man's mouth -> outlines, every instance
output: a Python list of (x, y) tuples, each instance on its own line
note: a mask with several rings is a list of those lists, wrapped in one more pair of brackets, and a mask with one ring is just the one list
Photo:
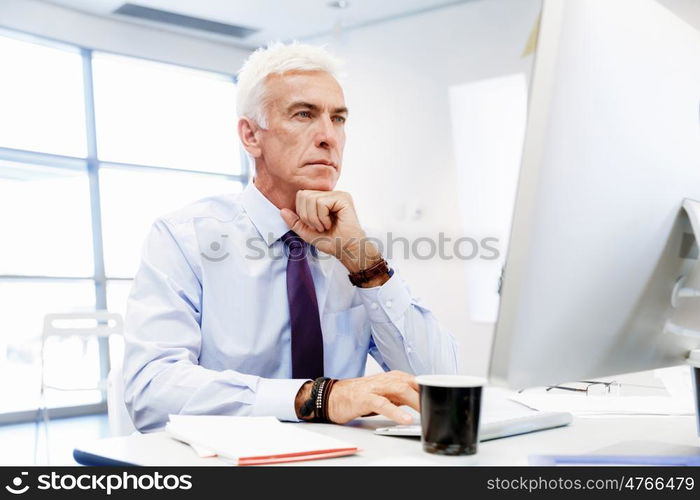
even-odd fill
[(329, 166), (337, 170), (337, 166), (335, 163), (328, 160), (312, 160), (314, 161), (307, 162), (306, 165), (324, 165)]

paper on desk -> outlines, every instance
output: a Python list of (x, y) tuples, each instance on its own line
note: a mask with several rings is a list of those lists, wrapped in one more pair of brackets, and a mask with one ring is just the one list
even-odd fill
[(685, 400), (677, 398), (654, 396), (627, 396), (623, 397), (589, 396), (554, 394), (532, 394), (523, 393), (511, 396), (511, 400), (519, 402), (539, 411), (564, 411), (583, 416), (604, 415), (693, 415), (694, 409), (691, 403)]
[(235, 464), (244, 465), (286, 462), (347, 455), (358, 452), (357, 447), (341, 440), (303, 429), (299, 425), (283, 424), (273, 417), (198, 416), (192, 415), (171, 415), (165, 430), (176, 439), (190, 444), (199, 453), (212, 453)]
[(642, 440), (622, 442), (581, 455), (531, 455), (528, 462), (532, 465), (629, 465), (700, 466), (700, 448), (696, 446), (679, 445), (671, 443)]
[(205, 458), (214, 457), (218, 454), (212, 450), (200, 445), (192, 443), (188, 443), (190, 446), (200, 458)]
[(642, 455), (638, 456), (630, 455), (534, 455), (529, 457), (528, 461), (530, 465), (542, 466), (565, 465), (609, 465), (622, 466), (626, 465), (647, 466), (700, 466), (700, 455), (696, 456), (652, 456)]

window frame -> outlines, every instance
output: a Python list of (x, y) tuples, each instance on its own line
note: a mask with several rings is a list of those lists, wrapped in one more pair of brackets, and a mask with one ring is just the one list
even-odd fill
[[(93, 282), (95, 294), (95, 310), (107, 309), (107, 281), (133, 281), (133, 277), (107, 276), (105, 272), (100, 192), (100, 168), (103, 164), (110, 167), (134, 170), (186, 172), (217, 177), (238, 182), (245, 186), (249, 181), (251, 174), (251, 166), (243, 148), (238, 144), (241, 167), (241, 174), (186, 170), (163, 166), (118, 163), (100, 160), (97, 147), (97, 135), (95, 115), (94, 84), (92, 69), (93, 53), (111, 54), (129, 58), (199, 70), (226, 76), (234, 86), (237, 82), (235, 75), (157, 60), (84, 47), (14, 30), (0, 29), (0, 36), (16, 39), (50, 47), (79, 52), (82, 60), (84, 106), (85, 110), (85, 128), (87, 145), (85, 158), (59, 155), (41, 152), (0, 147), (0, 160), (31, 163), (62, 169), (79, 169), (87, 172), (88, 179), (94, 268), (92, 276), (54, 276), (11, 274), (0, 274), (0, 282), (18, 280), (35, 280), (39, 282), (89, 280)], [(70, 417), (91, 414), (105, 413), (107, 409), (106, 395), (103, 391), (102, 402), (48, 409), (51, 417)], [(0, 424), (35, 421), (39, 414), (39, 408), (16, 412), (0, 412)], [(100, 372), (101, 378), (107, 378), (110, 368), (108, 339), (99, 339)]]

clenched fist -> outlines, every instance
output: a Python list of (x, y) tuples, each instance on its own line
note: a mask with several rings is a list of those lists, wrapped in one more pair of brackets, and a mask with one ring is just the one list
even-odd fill
[[(331, 191), (299, 190), (296, 196), (296, 212), (284, 207), (280, 212), (288, 227), (308, 243), (314, 245), (318, 250), (336, 257), (351, 273), (368, 268), (382, 258), (376, 245), (367, 240), (366, 235), (359, 222), (351, 195), (347, 192)], [(372, 287), (383, 283), (371, 283)], [(385, 282), (387, 278), (379, 278)]]

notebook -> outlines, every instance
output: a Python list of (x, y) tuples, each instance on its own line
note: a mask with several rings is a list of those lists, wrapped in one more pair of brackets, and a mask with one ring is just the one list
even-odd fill
[(330, 458), (354, 454), (359, 451), (355, 445), (341, 440), (301, 428), (297, 425), (284, 424), (273, 417), (253, 417), (182, 415), (170, 415), (165, 430), (173, 438), (191, 445), (200, 456), (215, 455), (225, 461), (234, 465), (259, 465)]

